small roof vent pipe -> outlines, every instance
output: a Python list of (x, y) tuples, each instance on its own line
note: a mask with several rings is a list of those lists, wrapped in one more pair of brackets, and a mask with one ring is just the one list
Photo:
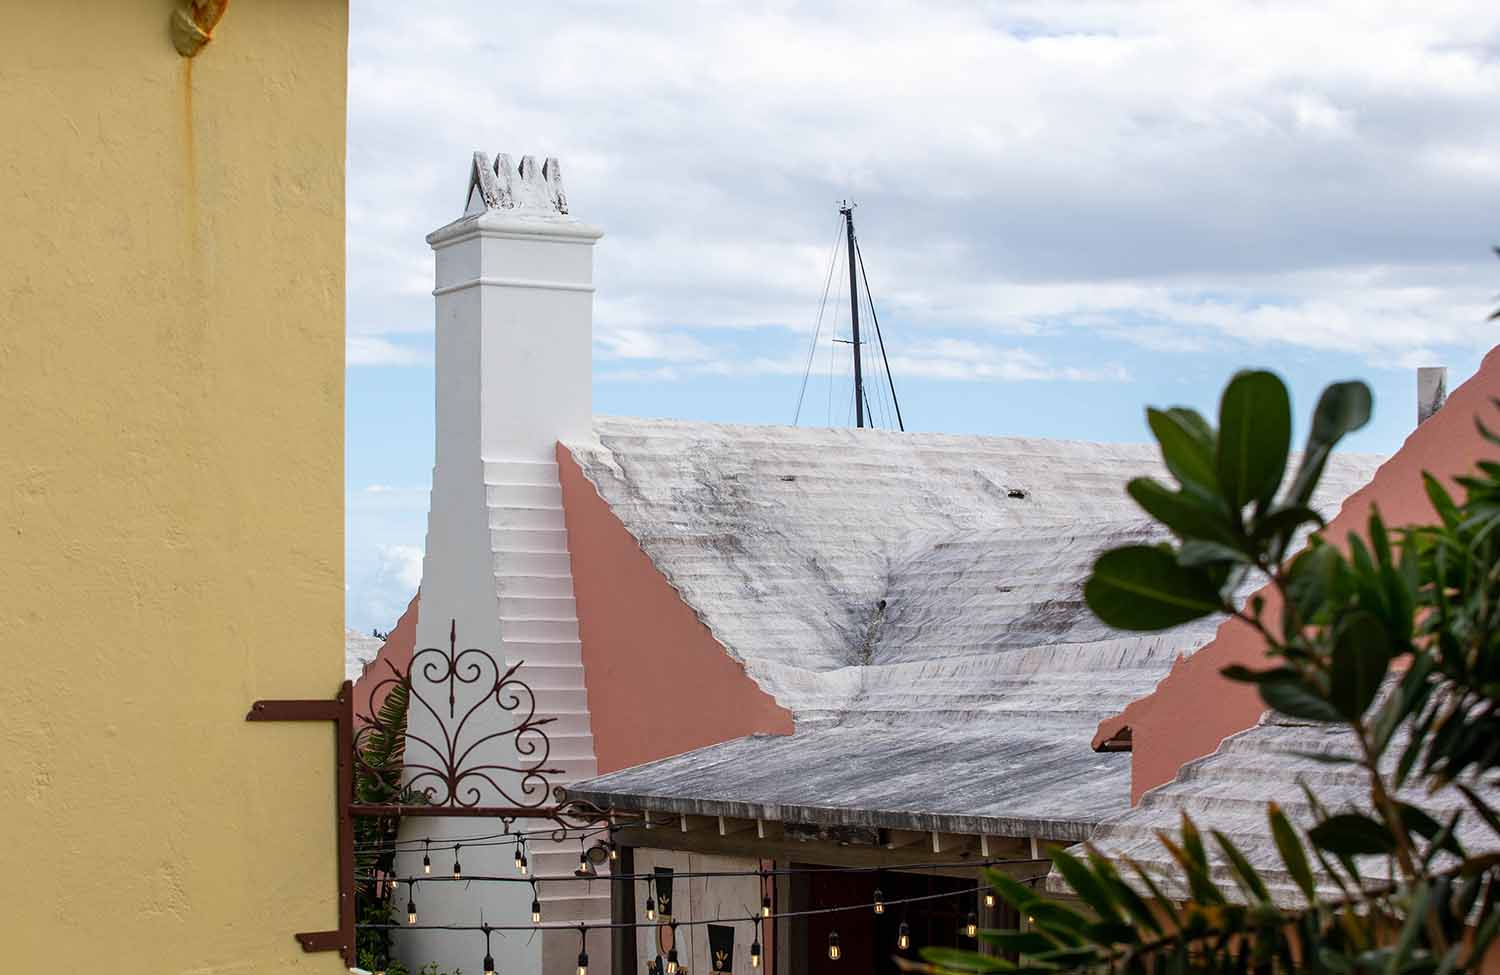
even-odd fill
[(1419, 426), (1442, 408), (1446, 400), (1447, 367), (1418, 367), (1417, 372), (1417, 422)]

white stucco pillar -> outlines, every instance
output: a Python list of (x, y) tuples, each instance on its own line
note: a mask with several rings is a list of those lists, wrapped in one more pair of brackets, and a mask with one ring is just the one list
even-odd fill
[[(592, 247), (603, 233), (570, 217), (557, 162), (475, 154), (463, 216), (426, 237), (435, 252), (436, 454), (415, 646), (447, 649), (450, 621), (456, 624), (458, 649), (483, 648), (503, 670), (511, 659), (578, 658), (577, 628), (555, 463), (556, 443), (591, 434)], [(526, 884), (428, 883), (417, 885), (419, 914), (425, 924), (529, 923), (531, 890)], [(433, 757), (420, 741), (441, 742), (456, 729), (446, 721), (449, 687), (429, 685), (420, 658), (412, 672), (413, 688), (435, 707), (412, 706), (408, 714), (407, 777), (414, 778), (414, 762), (432, 763)], [(477, 971), (484, 937), (412, 931), (396, 933), (396, 952), (413, 968), (435, 960), (445, 970)], [(494, 937), (494, 955), (507, 975), (542, 975), (550, 956), (576, 955), (577, 931), (567, 930), (544, 937), (512, 934)], [(500, 830), (494, 819), (406, 817), (402, 838), (432, 840), (434, 872), (451, 872), (453, 838)], [(465, 874), (513, 874), (510, 846), (478, 846), (462, 851)], [(519, 793), (521, 775), (500, 773), (499, 791), (477, 777), (462, 783), (483, 793), (480, 806), (530, 804)], [(457, 748), (503, 728), (515, 715), (485, 706), (467, 722)], [(555, 875), (577, 861), (576, 841), (570, 844), (533, 843), (535, 865)], [(520, 765), (511, 741), (489, 742), (468, 761)], [(419, 847), (398, 859), (397, 876), (421, 876)], [(553, 708), (566, 689), (538, 693), (538, 716)], [(457, 716), (474, 703), (477, 686), (458, 686)], [(587, 735), (587, 714), (573, 716), (576, 734)], [(584, 776), (593, 765), (574, 770), (555, 758), (548, 764)], [(578, 906), (579, 918), (594, 919), (591, 901)], [(562, 723), (547, 726), (555, 745)], [(607, 958), (606, 937), (595, 946)], [(548, 906), (559, 915), (570, 904)]]

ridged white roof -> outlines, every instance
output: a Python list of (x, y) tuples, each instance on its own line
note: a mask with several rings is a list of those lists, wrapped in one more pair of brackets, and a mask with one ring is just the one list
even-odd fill
[[(1029, 757), (1027, 778), (1044, 763), (1061, 784), (1070, 769), (1080, 776), (1048, 819), (1091, 824), (1128, 803), (1128, 756), (1095, 754), (1089, 746), (1097, 722), (1151, 690), (1178, 654), (1191, 653), (1214, 636), (1216, 620), (1152, 636), (1124, 634), (1100, 624), (1082, 604), (1081, 588), (1094, 559), (1103, 548), (1158, 537), (1123, 488), (1134, 475), (1166, 476), (1153, 445), (595, 418), (595, 440), (566, 445), (590, 481), (668, 580), (748, 674), (797, 718), (796, 742), (756, 738), (756, 748), (773, 750), (754, 763), (737, 761), (741, 777), (715, 764), (712, 748), (593, 780), (574, 789), (714, 801), (1004, 817), (1006, 763), (999, 759), (980, 786), (988, 796), (901, 795), (880, 767), (922, 736), (931, 762), (955, 752), (953, 742), (986, 740), (997, 753), (1008, 740)], [(1373, 473), (1377, 458), (1347, 455), (1332, 463), (1316, 503), (1329, 510)], [(750, 764), (786, 769), (781, 757), (797, 762), (798, 776), (754, 783)], [(939, 765), (928, 775), (934, 789), (953, 786)], [(867, 782), (828, 779), (843, 767)]]
[(346, 628), (345, 639), (345, 674), (347, 680), (358, 680), (367, 664), (373, 661), (384, 641), (380, 638), (365, 634)]
[[(1205, 844), (1215, 863), (1215, 880), (1232, 899), (1244, 900), (1208, 831), (1214, 828), (1226, 834), (1260, 872), (1276, 902), (1290, 908), (1305, 902), (1285, 869), (1272, 838), (1267, 817), (1267, 802), (1276, 801), (1294, 824), (1306, 829), (1316, 822), (1301, 785), (1305, 782), (1323, 805), (1332, 812), (1369, 809), (1368, 779), (1354, 766), (1327, 764), (1295, 753), (1353, 756), (1356, 748), (1352, 734), (1340, 727), (1303, 722), (1267, 711), (1257, 726), (1227, 737), (1212, 755), (1184, 764), (1174, 780), (1145, 793), (1136, 807), (1100, 824), (1088, 839), (1107, 856), (1132, 858), (1152, 873), (1168, 894), (1187, 896), (1180, 869), (1155, 835), (1160, 830), (1176, 836), (1185, 810), (1205, 836)], [(1457, 790), (1447, 787), (1429, 796), (1419, 782), (1401, 793), (1401, 798), (1423, 808), (1440, 821), (1467, 804)], [(1456, 833), (1472, 853), (1496, 848), (1495, 838), (1470, 811)], [(1321, 894), (1336, 897), (1338, 888), (1319, 872)], [(1376, 858), (1360, 867), (1374, 879), (1382, 879)], [(1405, 743), (1403, 738), (1388, 753), (1387, 766), (1393, 766)], [(1490, 802), (1500, 804), (1500, 789), (1489, 789)], [(1064, 889), (1055, 875), (1048, 882), (1056, 893)]]

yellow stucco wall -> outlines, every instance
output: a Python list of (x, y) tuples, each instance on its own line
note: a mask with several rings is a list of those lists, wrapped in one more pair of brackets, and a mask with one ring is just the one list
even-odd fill
[(241, 718), (255, 697), (331, 697), (342, 676), (342, 426), (345, 91), (347, 24), (346, 0), (237, 0), (197, 60), (182, 60), (169, 42), (167, 0), (102, 0), (71, 3), (0, 2), (0, 500), (0, 877), (0, 971), (222, 972), (339, 971), (335, 954), (303, 955), (291, 933), (335, 927), (332, 729), (323, 725), (247, 724)]

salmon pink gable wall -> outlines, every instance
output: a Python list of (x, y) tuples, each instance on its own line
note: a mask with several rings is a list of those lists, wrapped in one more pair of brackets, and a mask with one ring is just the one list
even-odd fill
[(665, 578), (600, 495), (565, 447), (559, 444), (557, 452), (591, 722), (598, 765), (601, 774), (754, 733), (791, 734), (793, 716), (751, 680)]
[[(1234, 619), (1222, 624), (1214, 640), (1192, 656), (1178, 660), (1153, 693), (1131, 704), (1122, 714), (1101, 723), (1093, 743), (1097, 749), (1129, 732), (1132, 754), (1132, 803), (1149, 789), (1173, 779), (1183, 763), (1212, 753), (1226, 736), (1253, 726), (1265, 708), (1253, 686), (1224, 680), (1219, 671), (1230, 665), (1265, 666), (1264, 644), (1250, 627)], [(1477, 460), (1500, 457), (1500, 449), (1484, 441), (1475, 428), (1475, 418), (1483, 418), (1492, 430), (1500, 426), (1500, 413), (1490, 401), (1500, 395), (1500, 351), (1500, 347), (1487, 354), (1478, 372), (1454, 392), (1443, 408), (1410, 434), (1400, 450), (1378, 469), (1370, 483), (1349, 497), (1324, 534), (1329, 541), (1342, 546), (1349, 532), (1363, 533), (1372, 507), (1377, 507), (1388, 527), (1435, 519), (1420, 476), (1424, 470), (1440, 477), (1453, 492), (1452, 477), (1472, 470)], [(1261, 591), (1270, 619), (1278, 618), (1279, 602), (1268, 588)], [(1399, 404), (1376, 404), (1376, 408), (1395, 409)]]
[(420, 596), (420, 591), (413, 597), (394, 628), (390, 631), (373, 660), (366, 664), (363, 672), (354, 685), (354, 708), (357, 726), (362, 721), (368, 721), (381, 706), (392, 685), (380, 682), (395, 675), (391, 667), (404, 674), (409, 667), (414, 651)]

